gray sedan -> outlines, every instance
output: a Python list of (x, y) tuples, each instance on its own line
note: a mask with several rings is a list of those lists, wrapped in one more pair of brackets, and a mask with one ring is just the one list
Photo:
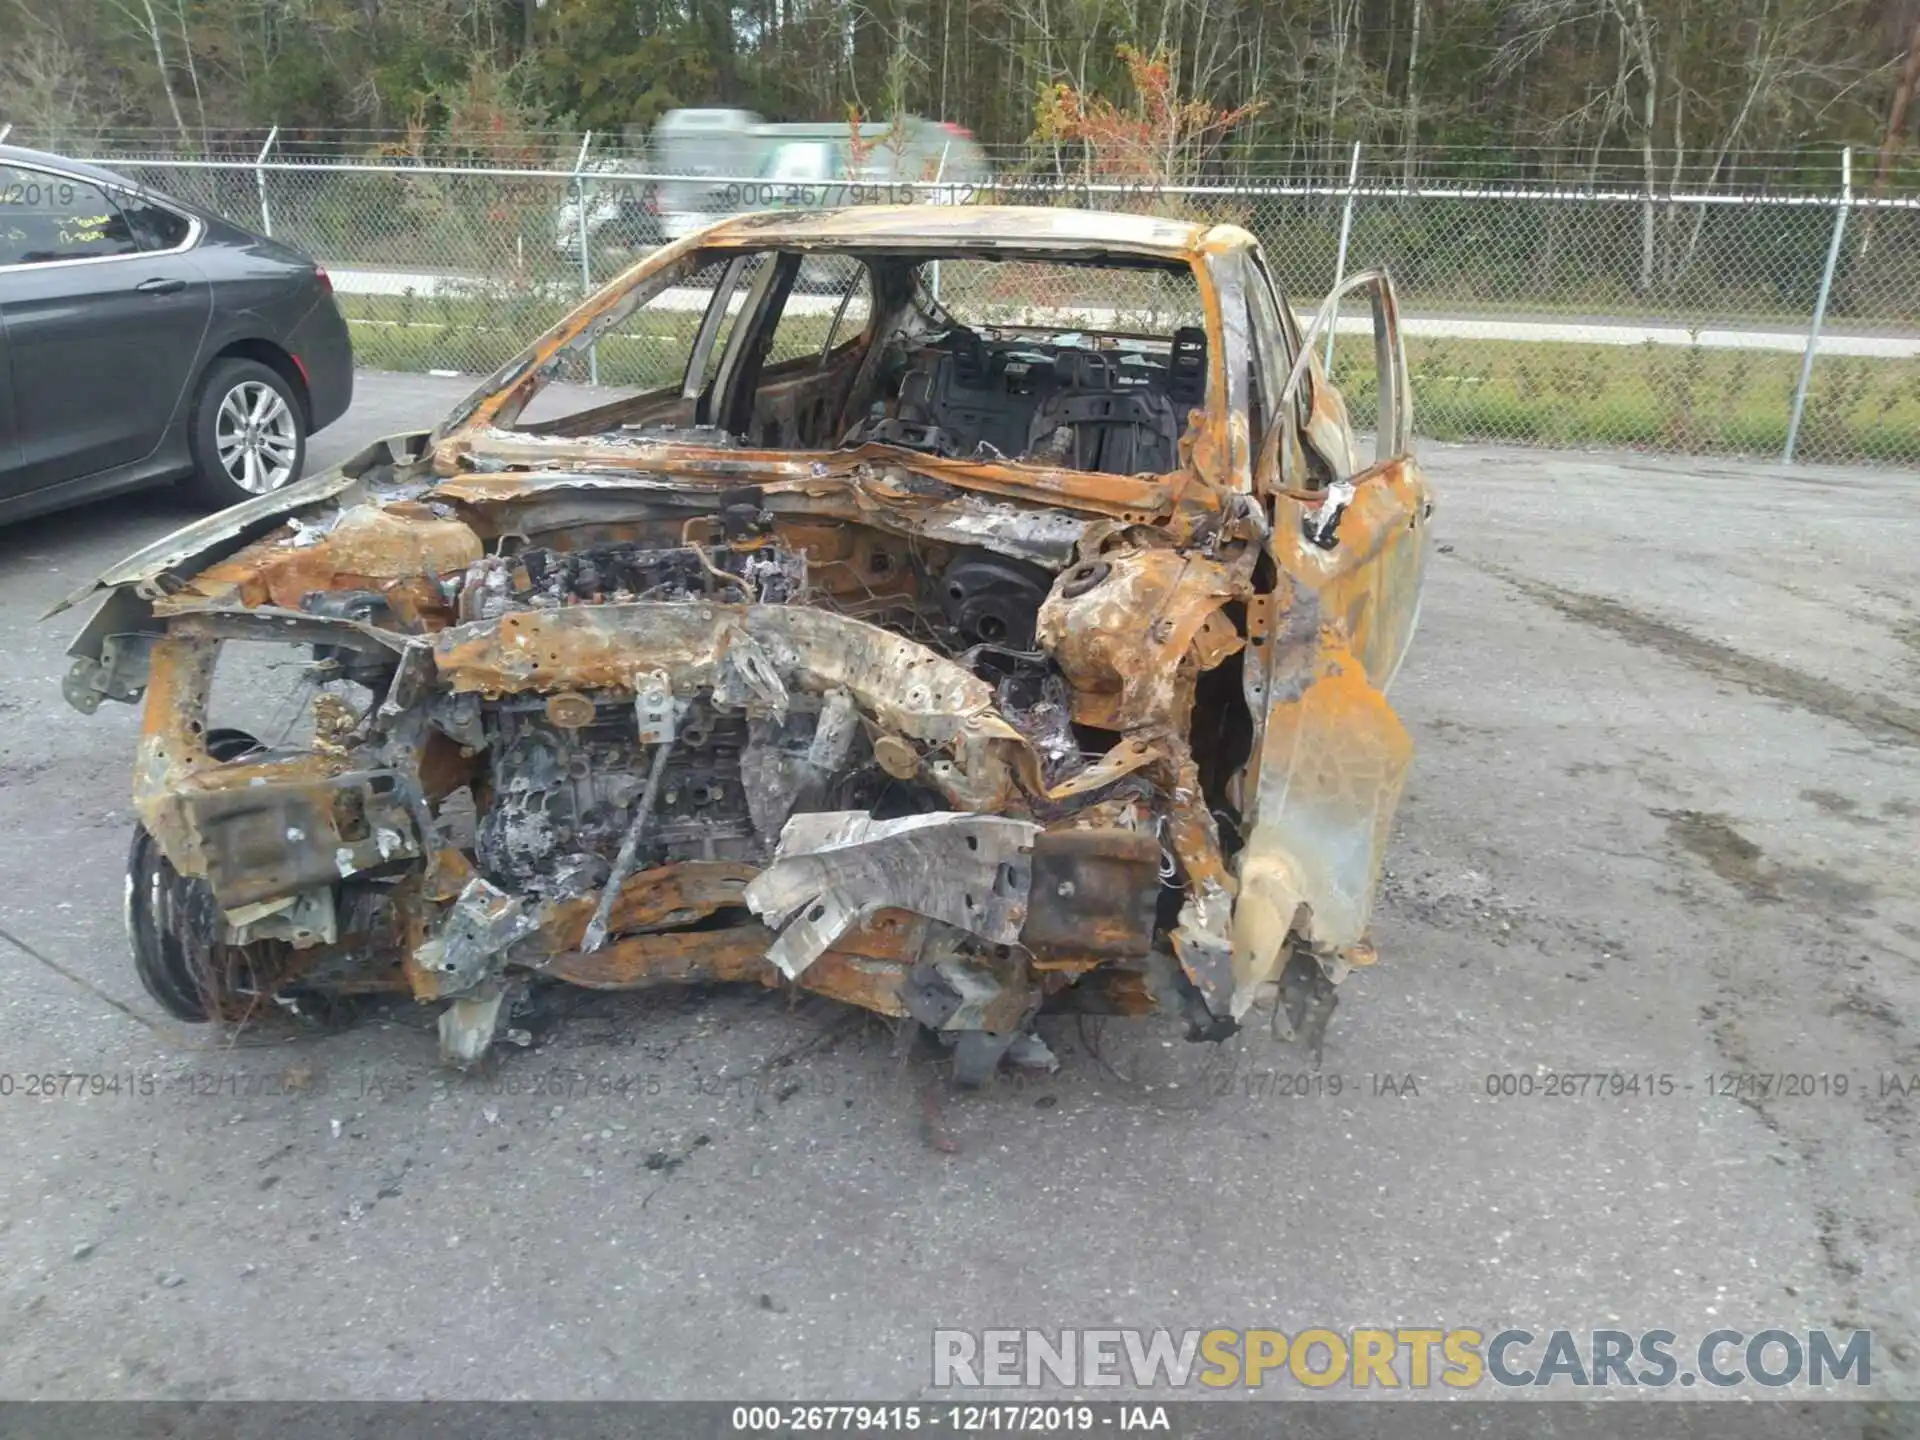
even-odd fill
[(352, 395), (351, 342), (324, 270), (298, 252), (96, 167), (17, 147), (0, 146), (0, 520), (10, 520), (142, 486), (182, 480), (197, 500), (216, 509), (288, 484), (302, 472), (307, 436), (344, 414)]

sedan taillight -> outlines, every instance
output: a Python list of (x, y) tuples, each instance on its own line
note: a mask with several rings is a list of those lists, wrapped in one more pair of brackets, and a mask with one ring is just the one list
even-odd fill
[(330, 295), (334, 292), (331, 279), (324, 266), (316, 265), (314, 269), (314, 276), (323, 294)]

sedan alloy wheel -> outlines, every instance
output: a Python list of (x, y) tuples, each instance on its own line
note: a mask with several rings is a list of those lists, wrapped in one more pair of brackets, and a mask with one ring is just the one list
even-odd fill
[(215, 447), (221, 467), (234, 484), (251, 493), (262, 494), (277, 489), (292, 479), (298, 458), (297, 421), (285, 399), (276, 390), (259, 380), (245, 380), (230, 389), (219, 404), (215, 430)]

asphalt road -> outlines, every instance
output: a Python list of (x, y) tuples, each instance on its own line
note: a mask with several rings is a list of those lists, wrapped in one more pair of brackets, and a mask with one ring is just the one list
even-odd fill
[[(1349, 982), (1318, 1081), (1282, 1094), (1306, 1062), (1263, 1036), (1190, 1047), (1163, 1023), (1052, 1026), (1059, 1076), (954, 1100), (924, 1059), (898, 1060), (884, 1030), (826, 1002), (744, 992), (556, 997), (488, 1083), (437, 1077), (427, 1017), (407, 1007), (343, 1033), (237, 1047), (162, 1020), (132, 976), (119, 927), (134, 711), (111, 704), (90, 720), (65, 709), (57, 686), (74, 617), (37, 625), (45, 606), (108, 561), (187, 517), (167, 498), (126, 499), (0, 531), (0, 610), (11, 627), (0, 690), (0, 925), (138, 1013), (139, 1023), (17, 950), (1, 959), (0, 1242), (0, 1397), (912, 1397), (927, 1393), (933, 1327), (1434, 1325), (1707, 1330), (1870, 1326), (1877, 1394), (1917, 1395), (1916, 1102), (1882, 1094), (1886, 1076), (1920, 1073), (1920, 587), (1914, 476), (1432, 446), (1439, 543), (1420, 634), (1393, 696), (1419, 745), (1376, 925), (1381, 964)], [(352, 416), (313, 444), (320, 465), (369, 436), (433, 418), (462, 383), (367, 375)], [(27, 1099), (25, 1077), (44, 1072), (155, 1077), (151, 1092)], [(1547, 1098), (1548, 1073), (1672, 1076), (1669, 1092)], [(1715, 1094), (1715, 1076), (1814, 1075), (1816, 1094)], [(1487, 1076), (1532, 1076), (1533, 1095), (1489, 1096)]]

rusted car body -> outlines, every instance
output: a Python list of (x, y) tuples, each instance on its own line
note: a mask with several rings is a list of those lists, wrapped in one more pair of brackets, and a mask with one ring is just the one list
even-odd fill
[[(1370, 463), (1316, 352), (1338, 295), (1303, 335), (1244, 230), (1057, 210), (903, 207), (738, 217), (655, 253), (594, 296), (428, 433), (380, 442), (337, 469), (188, 527), (117, 566), (67, 603), (108, 592), (75, 645), (66, 694), (79, 709), (144, 698), (128, 908), (136, 965), (152, 993), (177, 1016), (228, 1020), (326, 993), (392, 991), (439, 1003), (443, 1053), (462, 1064), (483, 1055), (522, 976), (608, 989), (726, 980), (800, 989), (924, 1024), (953, 1045), (961, 1079), (981, 1080), (1001, 1059), (1046, 1059), (1031, 1026), (1042, 1008), (1125, 1014), (1171, 1006), (1196, 1038), (1227, 1035), (1257, 1007), (1316, 1043), (1349, 968), (1370, 962), (1369, 908), (1411, 746), (1384, 694), (1415, 628), (1432, 500), (1408, 446), (1408, 396), (1390, 281), (1376, 273), (1349, 281), (1370, 313), (1379, 405)], [(217, 669), (258, 642), (298, 648), (317, 694), (298, 744), (225, 726), (209, 707)], [(638, 392), (535, 422), (533, 402), (643, 340), (668, 357)], [(962, 272), (1027, 279), (967, 321), (954, 294)], [(1145, 334), (1123, 291), (1166, 320), (1165, 295), (1193, 322)]]

